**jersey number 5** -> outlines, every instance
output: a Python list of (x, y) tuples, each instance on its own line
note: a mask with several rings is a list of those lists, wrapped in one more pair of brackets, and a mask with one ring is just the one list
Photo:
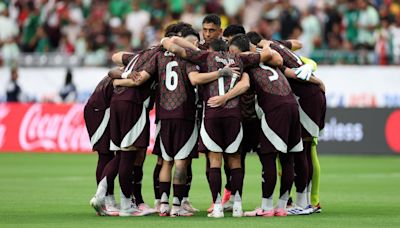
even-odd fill
[(277, 80), (279, 77), (277, 72), (272, 68), (263, 64), (264, 63), (260, 63), (259, 66), (263, 69), (267, 71), (269, 71), (274, 75), (270, 76), (269, 75), (269, 79), (271, 82)]
[(174, 67), (178, 66), (178, 65), (177, 61), (171, 61), (173, 62), (169, 62), (166, 66), (166, 79), (165, 83), (166, 87), (169, 91), (173, 91), (177, 88), (178, 82), (178, 74), (174, 71), (171, 69)]

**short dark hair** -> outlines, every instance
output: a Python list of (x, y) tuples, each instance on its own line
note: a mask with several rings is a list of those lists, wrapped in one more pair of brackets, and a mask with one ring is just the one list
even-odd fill
[(263, 39), (261, 35), (256, 32), (252, 31), (253, 32), (248, 32), (246, 35), (249, 39), (252, 44), (256, 45)]
[(178, 35), (184, 27), (185, 28), (191, 28), (192, 26), (190, 24), (182, 22), (177, 22), (179, 23), (175, 23), (168, 26), (165, 31), (165, 37), (171, 36), (169, 35), (171, 34)]
[(200, 40), (200, 36), (198, 32), (194, 29), (191, 27), (184, 27), (180, 32), (182, 37), (186, 37), (190, 35), (196, 36), (195, 37), (199, 40)]
[(229, 45), (233, 45), (237, 47), (243, 52), (249, 51), (250, 49), (250, 41), (248, 37), (244, 34), (237, 34), (239, 35), (235, 35), (231, 40)]
[(207, 15), (203, 20), (202, 24), (208, 23), (212, 23), (220, 27), (221, 25), (221, 20), (219, 16), (215, 14), (209, 14), (211, 15)]
[(242, 25), (238, 24), (232, 24), (230, 25), (224, 30), (223, 35), (224, 37), (228, 37), (233, 36), (239, 34), (244, 34), (246, 33), (244, 27)]
[(220, 39), (216, 39), (210, 43), (209, 47), (213, 49), (215, 51), (226, 51), (228, 50), (228, 46), (226, 42), (224, 40)]

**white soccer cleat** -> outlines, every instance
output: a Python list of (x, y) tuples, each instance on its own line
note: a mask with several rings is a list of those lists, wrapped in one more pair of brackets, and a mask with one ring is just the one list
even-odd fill
[(213, 211), (207, 215), (208, 217), (215, 218), (220, 218), (224, 217), (223, 205), (222, 207), (221, 203), (215, 203), (214, 206)]
[(100, 199), (94, 196), (90, 201), (90, 205), (93, 207), (97, 214), (97, 215), (102, 216), (106, 215), (106, 212), (104, 204), (104, 199)]
[(239, 192), (236, 192), (235, 197), (234, 195), (234, 200), (232, 212), (233, 212), (232, 215), (234, 217), (241, 217), (243, 216), (242, 203), (241, 196), (240, 198)]
[(109, 195), (105, 197), (105, 213), (109, 216), (119, 216), (119, 207), (116, 202), (114, 196), (115, 195)]
[(170, 207), (168, 203), (161, 203), (160, 208), (159, 216), (169, 216), (170, 214)]
[(304, 208), (300, 207), (296, 205), (293, 205), (291, 208), (287, 209), (287, 215), (307, 215), (311, 214), (313, 210), (312, 211), (312, 207), (308, 206)]
[(183, 209), (187, 211), (192, 213), (199, 212), (199, 209), (194, 208), (191, 204), (189, 200), (184, 200), (186, 201), (182, 201), (181, 206)]
[(144, 215), (142, 213), (134, 202), (135, 201), (131, 198), (126, 198), (123, 196), (121, 196), (121, 206), (119, 214), (119, 216), (123, 217), (134, 216), (140, 216)]
[(157, 210), (153, 208), (152, 208), (148, 205), (144, 203), (142, 203), (138, 205), (138, 209), (141, 211), (144, 216), (147, 215), (153, 214), (157, 212)]
[(173, 206), (170, 212), (170, 217), (176, 217), (180, 216), (185, 217), (193, 216), (193, 213), (190, 212), (179, 206)]

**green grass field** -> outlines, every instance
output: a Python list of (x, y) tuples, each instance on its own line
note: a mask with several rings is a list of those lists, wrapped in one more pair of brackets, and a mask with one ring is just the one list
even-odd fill
[[(206, 210), (210, 203), (211, 199), (204, 174), (204, 156), (194, 162), (194, 179), (190, 197), (194, 205), (203, 211), (190, 218), (162, 218), (155, 215), (146, 217), (97, 217), (89, 205), (89, 201), (95, 191), (95, 181), (94, 174), (96, 158), (94, 154), (75, 155), (67, 154), (0, 154), (0, 227), (147, 227), (221, 227), (350, 227), (400, 227), (400, 156), (320, 156), (322, 170), (321, 187), (321, 197), (323, 209), (323, 213), (308, 216), (279, 218), (232, 218), (228, 212), (224, 219), (211, 219), (206, 217)], [(256, 156), (248, 156), (243, 201), (244, 210), (252, 209), (260, 204), (260, 165)], [(143, 191), (145, 199), (151, 206), (153, 202), (152, 177), (152, 171), (155, 161), (154, 156), (149, 156), (145, 163), (145, 171)]]

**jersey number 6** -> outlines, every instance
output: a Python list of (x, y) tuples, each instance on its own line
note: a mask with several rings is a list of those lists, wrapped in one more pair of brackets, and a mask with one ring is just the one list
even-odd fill
[(166, 79), (165, 83), (166, 87), (169, 91), (173, 91), (177, 88), (178, 82), (178, 74), (174, 71), (171, 69), (174, 67), (178, 66), (178, 65), (177, 61), (171, 61), (173, 62), (169, 62), (166, 66)]

